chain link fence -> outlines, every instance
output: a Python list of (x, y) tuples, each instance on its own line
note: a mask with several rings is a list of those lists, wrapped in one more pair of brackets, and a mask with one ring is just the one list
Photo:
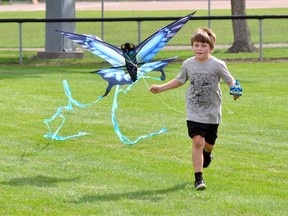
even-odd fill
[[(102, 38), (108, 43), (118, 46), (126, 42), (137, 44), (152, 34), (160, 28), (172, 22), (172, 18), (178, 18), (192, 12), (188, 10), (181, 11), (177, 10), (165, 11), (160, 13), (152, 11), (132, 11), (119, 13), (111, 11), (105, 11), (104, 23), (101, 19), (101, 11), (97, 10), (91, 10), (85, 14), (86, 18), (80, 17), (77, 9), (75, 22), (76, 28), (76, 33), (97, 35)], [(45, 11), (41, 11), (27, 12), (25, 19), (22, 14), (21, 17), (13, 16), (13, 19), (8, 19), (0, 15), (0, 53), (12, 51), (19, 52), (20, 64), (23, 56), (27, 56), (23, 63), (28, 59), (37, 58), (44, 59), (54, 58), (55, 55), (45, 51), (45, 31), (47, 23), (45, 21)], [(283, 49), (288, 49), (288, 40), (287, 36), (288, 22), (287, 9), (280, 8), (274, 11), (278, 17), (263, 18), (262, 15), (250, 17), (247, 21), (250, 29), (252, 43), (258, 48), (256, 55), (260, 59), (272, 54), (276, 58), (287, 58), (287, 56), (283, 56)], [(190, 39), (191, 35), (197, 28), (210, 26), (217, 35), (216, 49), (221, 49), (226, 50), (233, 45), (233, 35), (232, 22), (229, 11), (213, 10), (209, 14), (213, 17), (207, 17), (207, 10), (198, 10), (196, 16), (187, 23), (167, 45), (167, 49), (190, 49)], [(76, 51), (83, 53), (85, 57), (87, 52), (77, 45)], [(163, 19), (164, 20), (154, 20), (148, 18), (159, 17), (159, 13)], [(94, 3), (96, 8), (100, 8), (100, 0)], [(112, 15), (115, 16), (114, 21), (109, 20)], [(207, 6), (207, 2), (203, 1), (203, 7)], [(249, 16), (251, 16), (253, 11), (249, 11)], [(131, 17), (125, 21), (124, 17)], [(137, 20), (136, 18), (142, 17), (142, 20)], [(95, 20), (89, 20), (92, 16)], [(83, 21), (78, 19), (88, 19)]]

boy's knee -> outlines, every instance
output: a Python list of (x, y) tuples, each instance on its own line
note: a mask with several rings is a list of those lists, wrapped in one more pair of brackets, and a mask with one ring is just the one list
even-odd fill
[(204, 137), (200, 136), (201, 135), (197, 135), (193, 137), (193, 147), (196, 148), (201, 148), (203, 149), (205, 145), (205, 141)]

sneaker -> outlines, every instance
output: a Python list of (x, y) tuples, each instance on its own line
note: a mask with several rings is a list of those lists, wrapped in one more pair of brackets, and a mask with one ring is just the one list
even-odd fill
[(211, 154), (212, 153), (208, 153), (205, 151), (203, 151), (204, 162), (203, 163), (203, 168), (207, 168), (212, 160), (213, 158)]
[(198, 190), (202, 190), (206, 189), (206, 186), (203, 180), (199, 180), (201, 181), (195, 181), (194, 185), (195, 183), (195, 189)]

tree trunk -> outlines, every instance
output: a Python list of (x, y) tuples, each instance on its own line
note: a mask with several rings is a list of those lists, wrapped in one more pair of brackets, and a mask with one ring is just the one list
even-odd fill
[[(248, 52), (254, 52), (257, 50), (256, 48), (251, 41), (251, 39), (250, 30), (246, 19), (233, 19), (232, 22), (234, 38), (233, 46), (229, 48), (227, 52), (229, 53)], [(232, 15), (246, 15), (246, 9), (245, 0), (231, 0), (231, 7)]]

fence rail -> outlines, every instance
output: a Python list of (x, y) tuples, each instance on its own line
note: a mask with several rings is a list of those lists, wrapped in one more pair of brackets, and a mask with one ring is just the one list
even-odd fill
[[(167, 21), (176, 20), (181, 18), (183, 17), (177, 17), (173, 16), (175, 17), (138, 17), (116, 18), (72, 18), (50, 19), (45, 19), (23, 18), (18, 18), (0, 19), (0, 23), (10, 23), (12, 22), (17, 23), (50, 22), (126, 22), (137, 21), (135, 22), (152, 21)], [(246, 20), (253, 19), (261, 20), (266, 19), (288, 19), (288, 15), (250, 15), (242, 16), (238, 15), (240, 16), (207, 16), (191, 17), (190, 20), (223, 20), (248, 19)]]
[[(19, 63), (22, 64), (23, 60), (22, 58), (23, 54), (23, 24), (50, 23), (63, 23), (67, 22), (84, 23), (101, 23), (101, 29), (103, 40), (104, 38), (104, 29), (103, 24), (108, 23), (124, 22), (126, 23), (137, 22), (137, 40), (139, 44), (141, 41), (141, 36), (143, 33), (141, 23), (146, 22), (152, 22), (177, 20), (183, 17), (134, 17), (132, 18), (73, 18), (51, 19), (22, 19), (20, 18), (0, 19), (0, 28), (3, 23), (10, 24), (15, 23), (19, 25), (18, 31), (19, 39), (19, 46), (14, 48), (19, 49)], [(266, 20), (272, 21), (279, 20), (283, 21), (284, 19), (285, 26), (282, 27), (283, 33), (278, 31), (277, 34), (287, 34), (287, 25), (288, 15), (248, 15), (246, 16), (206, 16), (192, 17), (191, 20), (198, 21), (213, 21), (245, 19), (248, 20), (258, 21), (258, 29), (259, 33), (258, 37), (259, 45), (259, 60), (263, 61), (263, 21)], [(288, 40), (286, 39), (283, 41), (278, 41), (274, 43), (278, 44), (288, 44)], [(266, 33), (271, 35), (271, 32)], [(1, 40), (0, 42), (0, 48), (1, 46)], [(130, 26), (129, 24), (125, 26)]]

